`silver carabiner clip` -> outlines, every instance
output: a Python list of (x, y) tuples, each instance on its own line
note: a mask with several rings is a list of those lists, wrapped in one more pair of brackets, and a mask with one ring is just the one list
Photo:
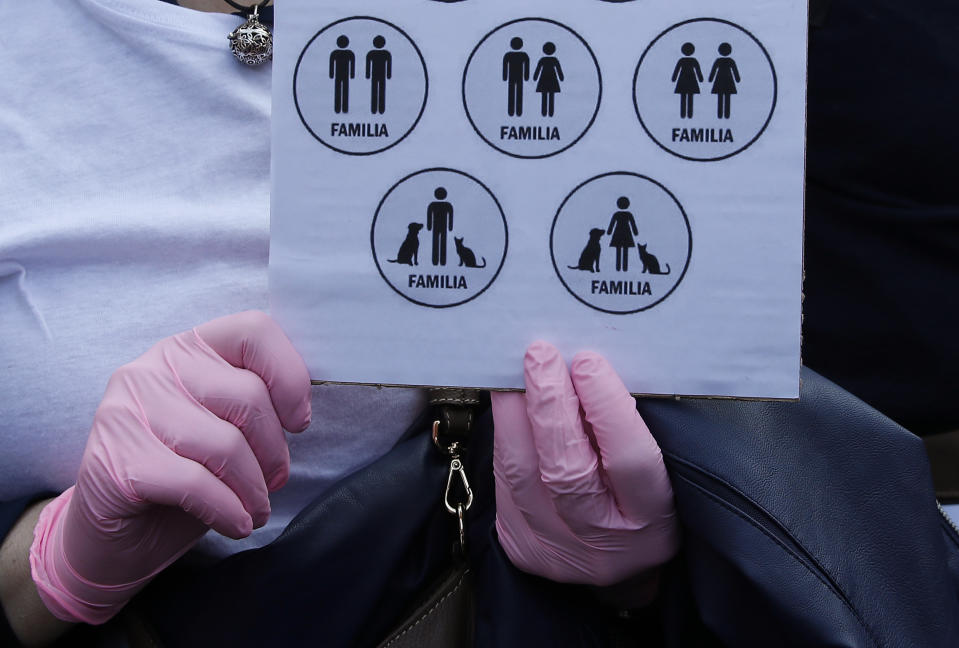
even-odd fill
[(458, 521), (459, 525), (459, 537), (460, 549), (465, 556), (466, 550), (466, 539), (465, 516), (465, 512), (463, 504), (459, 504), (457, 508)]
[[(459, 506), (463, 506), (465, 511), (469, 509), (473, 501), (473, 494), (468, 481), (464, 467), (461, 460), (457, 457), (454, 457), (451, 462), (447, 482), (445, 496), (445, 506), (450, 514), (457, 515)], [(455, 506), (450, 500), (454, 476), (454, 473), (458, 473), (466, 492), (467, 498), (465, 504), (459, 503)]]

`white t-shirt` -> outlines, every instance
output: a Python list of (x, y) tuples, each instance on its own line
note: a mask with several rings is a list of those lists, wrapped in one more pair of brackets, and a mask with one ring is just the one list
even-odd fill
[[(95, 409), (113, 370), (143, 353), (158, 340), (218, 316), (249, 309), (266, 310), (269, 213), (269, 169), (270, 67), (248, 68), (233, 60), (226, 37), (242, 20), (228, 15), (198, 12), (154, 0), (32, 0), (19, 8), (16, 29), (5, 30), (0, 40), (5, 59), (0, 86), (0, 500), (44, 490), (61, 490), (73, 483)], [(203, 546), (220, 554), (270, 542), (302, 507), (339, 478), (386, 452), (425, 404), (421, 391), (328, 386), (313, 388), (313, 427), (290, 440), (293, 465), (290, 484), (273, 496), (271, 523), (243, 543), (208, 534)]]

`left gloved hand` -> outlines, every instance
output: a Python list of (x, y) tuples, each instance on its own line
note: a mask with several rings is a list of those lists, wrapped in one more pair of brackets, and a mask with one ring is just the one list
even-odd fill
[(108, 620), (157, 574), (189, 549), (210, 528), (237, 539), (264, 525), (270, 514), (269, 493), (283, 486), (289, 477), (290, 456), (283, 428), (296, 432), (308, 427), (311, 415), (310, 380), (304, 363), (279, 326), (264, 313), (248, 312), (224, 317), (158, 342), (147, 353), (113, 373), (94, 419), (75, 485), (44, 507), (37, 523), (29, 560), (39, 596), (52, 614), (65, 621), (98, 624)]
[(530, 346), (525, 357), (526, 393), (493, 393), (492, 400), (494, 420), (494, 467), (499, 541), (513, 563), (521, 570), (561, 582), (608, 586), (642, 574), (670, 559), (678, 550), (679, 536), (670, 483), (658, 446), (637, 411), (634, 400), (605, 358), (593, 353), (581, 353), (574, 358), (570, 372), (556, 348), (540, 341)]

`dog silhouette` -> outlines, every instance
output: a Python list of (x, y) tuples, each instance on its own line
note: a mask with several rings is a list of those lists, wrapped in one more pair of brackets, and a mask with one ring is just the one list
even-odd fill
[(418, 255), (419, 243), (418, 234), (423, 227), (423, 224), (413, 222), (408, 225), (408, 231), (406, 237), (399, 248), (396, 259), (388, 260), (391, 263), (397, 263), (406, 264), (411, 266), (418, 265)]
[(585, 271), (596, 272), (600, 272), (599, 263), (601, 251), (600, 239), (605, 233), (604, 229), (594, 228), (590, 230), (589, 239), (587, 243), (580, 254), (578, 265), (574, 266), (569, 266), (567, 268)]

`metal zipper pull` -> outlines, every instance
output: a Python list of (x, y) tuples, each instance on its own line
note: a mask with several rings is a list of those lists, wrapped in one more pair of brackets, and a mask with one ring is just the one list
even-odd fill
[[(472, 504), (473, 500), (473, 494), (468, 481), (465, 469), (457, 451), (457, 444), (454, 443), (450, 449), (452, 457), (447, 482), (444, 500), (448, 512), (458, 517), (460, 550), (465, 553), (466, 547), (465, 514)], [(466, 502), (451, 502), (451, 496), (454, 489), (454, 477), (457, 473), (459, 475), (466, 497)]]
[[(433, 426), (433, 441), (437, 448), (450, 456), (450, 464), (444, 496), (444, 503), (448, 512), (457, 517), (459, 536), (459, 549), (465, 556), (466, 546), (466, 526), (465, 515), (473, 503), (473, 494), (461, 456), (461, 447), (458, 442), (454, 442), (445, 448), (438, 438), (439, 428), (442, 422), (435, 420)], [(457, 475), (462, 488), (457, 488)]]
[(468, 511), (473, 501), (473, 495), (467, 477), (466, 472), (461, 460), (458, 455), (454, 453), (450, 465), (450, 469), (447, 482), (445, 500), (447, 510), (452, 514), (456, 514), (457, 510), (453, 503), (451, 503), (450, 498), (454, 479), (454, 475), (458, 474), (460, 478), (468, 500), (464, 503), (456, 503), (464, 505)]

